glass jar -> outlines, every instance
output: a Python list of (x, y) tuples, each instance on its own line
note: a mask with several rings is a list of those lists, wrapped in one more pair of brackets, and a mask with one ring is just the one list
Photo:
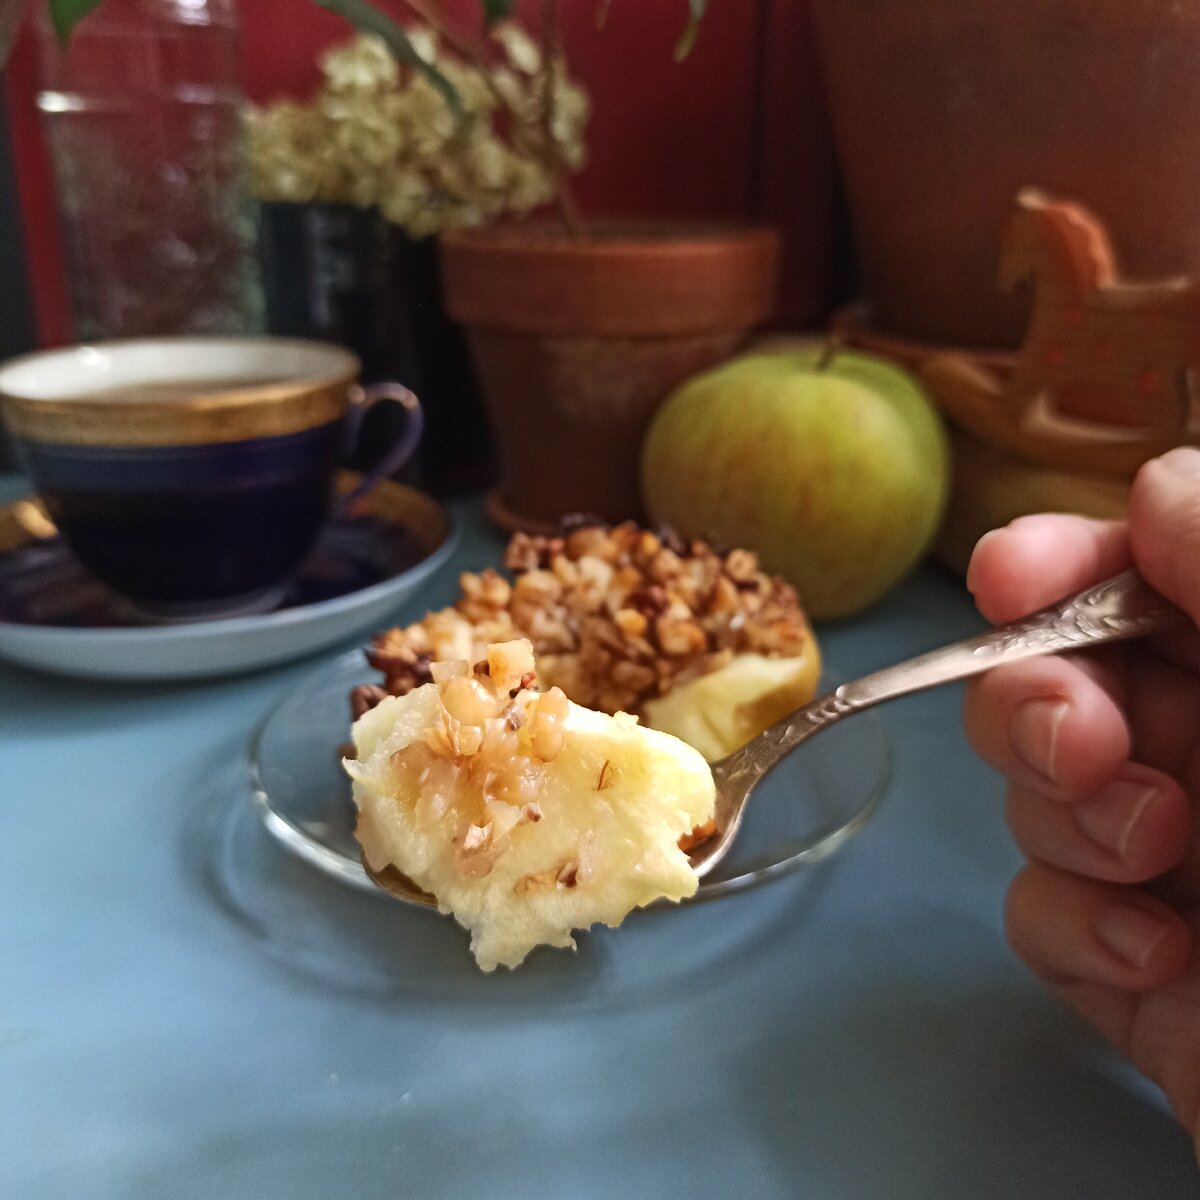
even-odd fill
[(105, 0), (76, 26), (65, 48), (59, 41), (44, 9), (37, 14), (42, 76), (38, 100), (53, 159), (77, 338), (165, 334), (254, 332), (262, 327), (262, 302), (256, 251), (255, 209), (250, 196), (244, 151), (239, 29), (235, 0)]

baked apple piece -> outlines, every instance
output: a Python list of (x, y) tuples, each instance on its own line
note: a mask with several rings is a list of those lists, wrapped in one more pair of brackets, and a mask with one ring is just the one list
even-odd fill
[(720, 554), (704, 541), (684, 542), (668, 532), (655, 533), (628, 522), (618, 526), (584, 525), (556, 537), (513, 535), (504, 558), (511, 580), (494, 570), (463, 574), (459, 601), (411, 625), (382, 632), (373, 639), (367, 657), (385, 678), (380, 688), (362, 690), (360, 707), (384, 694), (401, 694), (430, 680), (431, 662), (448, 659), (478, 660), (489, 643), (529, 638), (537, 656), (542, 685), (560, 687), (573, 702), (607, 713), (636, 713), (645, 724), (685, 739), (711, 761), (720, 759), (814, 696), (821, 667), (817, 643), (796, 592), (785, 582), (761, 572), (755, 554), (739, 549)]
[(486, 657), (470, 665), (466, 659), (430, 664), (431, 682), (383, 700), (360, 716), (353, 729), (356, 758), (345, 760), (358, 813), (356, 832), (366, 864), (375, 874), (394, 867), (431, 895), (471, 933), (471, 949), (482, 970), (517, 966), (536, 945), (573, 947), (573, 931), (596, 924), (618, 926), (630, 911), (659, 899), (677, 901), (695, 893), (699, 882), (679, 842), (712, 819), (715, 783), (700, 752), (669, 734), (642, 727), (634, 715), (595, 712), (571, 702), (559, 687), (537, 692), (533, 649), (525, 639), (487, 647)]

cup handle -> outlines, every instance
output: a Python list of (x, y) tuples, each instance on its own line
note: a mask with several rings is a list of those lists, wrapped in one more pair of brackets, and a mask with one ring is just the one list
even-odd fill
[(354, 385), (351, 390), (347, 421), (348, 446), (352, 448), (358, 442), (365, 414), (379, 402), (391, 402), (400, 405), (406, 412), (406, 424), (394, 443), (372, 469), (364, 473), (358, 484), (349, 492), (339, 498), (337, 506), (339, 512), (344, 512), (365, 496), (381, 482), (396, 472), (408, 461), (420, 440), (424, 427), (423, 409), (418, 398), (410, 389), (396, 382), (382, 382), (366, 386)]

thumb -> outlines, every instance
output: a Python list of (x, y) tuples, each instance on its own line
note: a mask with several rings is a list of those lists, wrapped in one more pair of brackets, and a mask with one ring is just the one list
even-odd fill
[(1145, 464), (1138, 473), (1132, 486), (1129, 504), (1129, 532), (1134, 561), (1150, 585), (1185, 611), (1200, 625), (1200, 450), (1183, 446)]

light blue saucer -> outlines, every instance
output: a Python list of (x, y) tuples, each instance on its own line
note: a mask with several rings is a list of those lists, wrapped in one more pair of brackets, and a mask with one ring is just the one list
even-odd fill
[(331, 525), (278, 609), (264, 614), (178, 624), (147, 624), (78, 566), (35, 501), (23, 500), (0, 508), (0, 656), (22, 665), (59, 674), (109, 680), (162, 681), (206, 678), (250, 671), (300, 658), (387, 625), (391, 616), (428, 581), (452, 554), (459, 538), (452, 517), (441, 504), (416, 489), (389, 482), (380, 485), (349, 514)]

